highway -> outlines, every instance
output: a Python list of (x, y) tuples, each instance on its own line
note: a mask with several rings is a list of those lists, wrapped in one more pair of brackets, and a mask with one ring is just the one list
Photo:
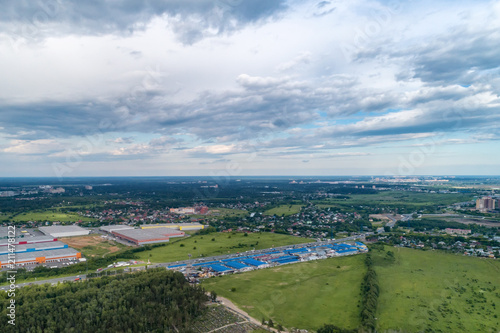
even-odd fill
[[(40, 280), (28, 282), (25, 282), (16, 284), (16, 287), (22, 287), (30, 285), (39, 285), (47, 283), (55, 283), (69, 281), (75, 281), (75, 279), (79, 278), (82, 280), (86, 278), (86, 274), (83, 274), (79, 275), (65, 277), (62, 277), (45, 280)], [(1, 288), (0, 286), (0, 290), (8, 290), (10, 286), (2, 286)]]

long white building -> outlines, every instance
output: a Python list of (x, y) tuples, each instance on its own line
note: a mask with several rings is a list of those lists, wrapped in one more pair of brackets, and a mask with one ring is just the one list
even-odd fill
[(90, 232), (90, 230), (78, 226), (72, 225), (68, 226), (58, 226), (40, 227), (39, 230), (46, 235), (49, 235), (55, 238), (65, 237), (80, 236), (88, 235)]

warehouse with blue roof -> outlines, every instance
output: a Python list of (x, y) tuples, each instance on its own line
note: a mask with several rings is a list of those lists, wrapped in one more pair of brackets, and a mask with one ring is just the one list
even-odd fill
[(265, 262), (257, 260), (250, 258), (241, 260), (243, 263), (251, 266), (258, 267), (262, 267), (267, 266), (269, 265)]
[(229, 266), (228, 267), (243, 271), (246, 270), (250, 270), (251, 268), (251, 267), (242, 263), (235, 261), (228, 261), (223, 264), (227, 266)]

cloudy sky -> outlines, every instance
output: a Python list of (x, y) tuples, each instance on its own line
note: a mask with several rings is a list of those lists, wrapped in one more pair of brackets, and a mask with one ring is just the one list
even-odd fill
[(33, 176), (214, 175), (229, 176), (252, 175), (356, 175), (499, 174), (500, 161), (500, 1), (496, 1), (274, 0), (159, 0), (153, 1), (113, 0), (87, 1), (65, 0), (0, 1), (0, 176)]

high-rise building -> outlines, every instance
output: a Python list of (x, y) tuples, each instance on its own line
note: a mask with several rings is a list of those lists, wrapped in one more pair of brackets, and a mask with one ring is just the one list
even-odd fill
[(495, 208), (495, 202), (496, 200), (490, 197), (484, 197), (476, 200), (476, 209), (482, 211), (494, 210)]

